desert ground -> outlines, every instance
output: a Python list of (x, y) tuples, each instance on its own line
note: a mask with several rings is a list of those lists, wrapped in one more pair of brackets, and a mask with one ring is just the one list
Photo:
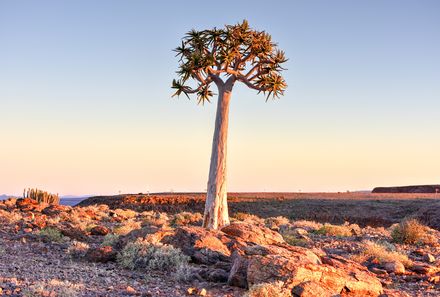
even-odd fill
[(0, 202), (0, 295), (13, 296), (301, 296), (440, 296), (440, 198), (433, 194), (374, 194), (363, 192), (347, 193), (229, 193), (228, 197), (231, 225), (220, 230), (208, 231), (200, 227), (205, 198), (203, 193), (178, 193), (138, 194), (92, 197), (83, 201), (76, 206), (50, 205), (30, 199), (10, 199)]

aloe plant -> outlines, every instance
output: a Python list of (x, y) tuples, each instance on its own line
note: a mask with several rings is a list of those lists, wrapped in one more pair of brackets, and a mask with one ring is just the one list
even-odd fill
[(229, 106), (233, 87), (235, 83), (240, 82), (248, 87), (266, 95), (266, 101), (270, 98), (276, 98), (284, 94), (287, 85), (280, 73), (284, 70), (282, 66), (287, 60), (283, 51), (279, 50), (269, 34), (264, 31), (258, 31), (250, 28), (248, 23), (245, 19), (243, 22), (235, 25), (227, 25), (222, 29), (215, 28), (201, 31), (191, 30), (184, 36), (179, 47), (174, 50), (179, 58), (178, 79), (173, 79), (172, 88), (176, 90), (173, 96), (186, 95), (189, 99), (191, 94), (196, 94), (199, 103), (203, 104), (210, 101), (214, 94), (210, 87), (214, 84), (217, 88), (218, 94), (217, 108), (205, 208), (203, 226), (209, 229), (215, 229), (229, 224), (227, 201), (227, 186), (226, 161)]

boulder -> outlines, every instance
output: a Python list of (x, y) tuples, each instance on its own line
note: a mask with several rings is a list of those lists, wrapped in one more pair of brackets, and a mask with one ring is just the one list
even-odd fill
[(201, 227), (190, 226), (176, 228), (175, 233), (164, 237), (162, 243), (170, 244), (179, 249), (185, 254), (191, 257), (195, 263), (211, 265), (220, 261), (223, 262), (230, 262), (229, 257), (231, 254), (226, 244), (231, 241), (220, 232), (216, 230), (207, 230)]
[(235, 222), (221, 229), (221, 231), (230, 236), (244, 242), (262, 245), (266, 245), (280, 243), (284, 243), (284, 240), (281, 234), (268, 228), (261, 226), (257, 226), (249, 223), (241, 222)]
[(42, 213), (49, 216), (57, 216), (61, 214), (63, 212), (67, 212), (71, 210), (71, 207), (69, 206), (61, 205), (57, 205), (53, 204), (46, 207), (42, 210)]
[(117, 253), (113, 249), (111, 246), (103, 246), (105, 247), (92, 248), (88, 250), (85, 256), (86, 259), (92, 262), (96, 262), (105, 263), (116, 260), (116, 257)]
[(248, 288), (247, 275), (248, 260), (237, 252), (233, 252), (235, 253), (232, 256), (232, 267), (231, 267), (229, 276), (227, 281), (228, 285), (243, 288)]
[(110, 231), (110, 229), (102, 225), (99, 225), (94, 227), (90, 230), (90, 234), (93, 235), (99, 236), (103, 236), (107, 235)]
[(72, 239), (74, 239), (78, 241), (87, 241), (87, 236), (84, 231), (76, 227), (72, 224), (68, 223), (67, 223), (57, 226), (62, 235), (66, 236)]
[(383, 268), (389, 273), (393, 273), (397, 275), (406, 273), (405, 272), (405, 268), (403, 264), (399, 261), (394, 261), (390, 262), (387, 262), (383, 264)]
[(48, 204), (44, 205), (42, 204), (40, 205), (36, 200), (28, 198), (20, 198), (16, 200), (16, 207), (22, 211), (40, 211)]
[[(346, 296), (379, 296), (382, 292), (382, 286), (379, 280), (370, 272), (364, 267), (352, 261), (336, 256), (327, 257), (323, 259), (323, 263), (317, 262), (314, 257), (310, 257), (305, 251), (301, 252), (287, 251), (281, 254), (279, 249), (277, 254), (255, 255), (250, 257), (247, 269), (247, 280), (249, 285), (279, 281), (283, 281), (289, 290), (294, 288), (304, 282), (309, 281), (317, 282), (323, 288), (322, 292), (328, 291), (332, 294), (342, 294)], [(295, 292), (298, 294), (304, 294), (298, 287)], [(307, 292), (305, 287), (303, 291)]]

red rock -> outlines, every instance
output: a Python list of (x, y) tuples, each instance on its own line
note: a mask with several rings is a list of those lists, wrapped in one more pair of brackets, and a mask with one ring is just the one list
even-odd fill
[(35, 200), (28, 198), (20, 198), (16, 200), (16, 207), (23, 211), (38, 211), (39, 207), (39, 203)]
[(260, 226), (256, 226), (252, 224), (241, 222), (237, 223), (233, 223), (221, 229), (221, 231), (230, 236), (237, 238), (244, 241), (262, 245), (274, 244), (279, 243), (284, 243), (284, 239), (279, 233), (272, 230), (268, 228)]
[(86, 241), (87, 239), (85, 232), (71, 224), (67, 223), (62, 225), (60, 225), (56, 227), (60, 230), (61, 234), (70, 238), (73, 239), (80, 241)]
[(92, 248), (88, 250), (85, 256), (87, 260), (88, 260), (92, 262), (98, 262), (105, 263), (107, 262), (116, 260), (116, 256), (118, 254), (115, 252), (111, 246), (103, 246), (105, 247)]
[(377, 296), (382, 293), (382, 286), (379, 280), (370, 272), (364, 267), (352, 261), (336, 256), (330, 257), (322, 262), (325, 264), (316, 263), (313, 258), (308, 257), (306, 253), (292, 252), (279, 253), (263, 256), (253, 256), (249, 258), (247, 277), (249, 285), (270, 282), (280, 280), (284, 282), (289, 290), (305, 281), (312, 281), (319, 282), (323, 287), (327, 288), (334, 294), (343, 294), (346, 296)]
[(414, 264), (411, 268), (411, 270), (417, 273), (422, 274), (431, 274), (435, 273), (440, 270), (440, 268), (435, 267), (424, 263), (414, 263)]
[(71, 210), (71, 207), (69, 206), (62, 205), (58, 205), (52, 204), (54, 205), (50, 205), (42, 210), (42, 213), (49, 216), (57, 216), (61, 214), (63, 212), (67, 212)]
[(110, 229), (104, 226), (100, 225), (93, 227), (90, 231), (91, 235), (103, 236), (107, 235), (110, 231)]
[(46, 215), (37, 215), (33, 217), (32, 223), (33, 227), (41, 229), (45, 228), (47, 225), (47, 219)]
[(201, 227), (189, 226), (184, 227), (180, 227), (175, 230), (176, 233), (165, 236), (162, 241), (164, 243), (170, 244), (182, 250), (183, 253), (191, 257), (195, 263), (212, 265), (220, 261), (228, 261), (231, 253), (225, 243), (231, 241), (218, 230), (207, 230)]
[(397, 275), (406, 273), (405, 272), (405, 268), (403, 264), (401, 262), (397, 261), (393, 261), (391, 262), (387, 262), (383, 264), (384, 269), (389, 273), (393, 273)]

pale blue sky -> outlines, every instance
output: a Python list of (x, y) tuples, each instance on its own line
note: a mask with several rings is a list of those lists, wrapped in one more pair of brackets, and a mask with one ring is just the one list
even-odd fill
[(184, 97), (171, 99), (170, 84), (178, 64), (172, 50), (188, 30), (218, 27), (248, 19), (252, 27), (268, 31), (290, 59), (284, 75), (289, 86), (284, 98), (266, 103), (263, 96), (240, 85), (235, 86), (230, 117), (229, 162), (229, 189), (237, 191), (328, 191), (368, 189), (378, 185), (440, 183), (440, 141), (437, 135), (440, 122), (440, 1), (223, 1), (219, 2), (193, 1), (111, 1), (0, 1), (0, 127), (2, 146), (0, 152), (0, 193), (20, 193), (22, 188), (35, 186), (65, 194), (131, 192), (173, 190), (202, 190), (206, 187), (215, 105), (198, 106)]

